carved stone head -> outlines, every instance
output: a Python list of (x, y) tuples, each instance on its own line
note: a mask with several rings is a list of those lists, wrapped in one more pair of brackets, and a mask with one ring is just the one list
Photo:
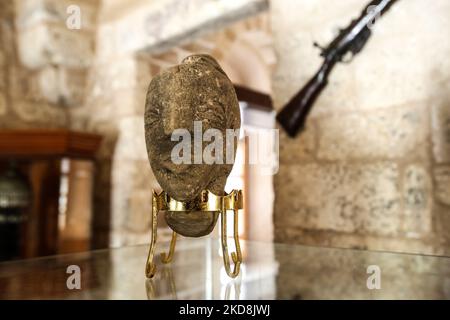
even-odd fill
[[(226, 180), (234, 164), (227, 162), (227, 144), (231, 141), (226, 141), (227, 129), (235, 130), (240, 128), (240, 116), (239, 105), (233, 85), (214, 58), (208, 55), (191, 55), (183, 60), (181, 64), (168, 69), (153, 78), (148, 89), (145, 113), (145, 133), (147, 149), (150, 164), (156, 178), (164, 191), (177, 200), (182, 201), (192, 200), (200, 194), (202, 190), (209, 190), (218, 195), (223, 195)], [(218, 214), (206, 214), (202, 212), (168, 212), (165, 216), (168, 223), (174, 230), (183, 235), (194, 236), (201, 236), (209, 233), (214, 227)], [(221, 153), (219, 160), (214, 163), (205, 163), (203, 156), (205, 149), (217, 136), (205, 140), (207, 129), (215, 129), (223, 135), (222, 149), (213, 151)], [(174, 153), (181, 140), (190, 136), (190, 148), (183, 148), (182, 152), (190, 151), (190, 157), (183, 153), (181, 158), (192, 160), (180, 163), (173, 160)], [(233, 159), (236, 151), (237, 143), (237, 138), (234, 134), (232, 147)], [(181, 129), (188, 134), (181, 137), (173, 134)]]

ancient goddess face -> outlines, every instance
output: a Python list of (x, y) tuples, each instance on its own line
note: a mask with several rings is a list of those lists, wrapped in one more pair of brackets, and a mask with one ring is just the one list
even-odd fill
[[(172, 197), (180, 201), (189, 201), (198, 196), (202, 190), (209, 190), (218, 195), (223, 195), (226, 180), (234, 164), (226, 162), (226, 145), (231, 141), (226, 141), (227, 129), (235, 130), (240, 128), (240, 118), (239, 105), (232, 83), (216, 61), (209, 55), (193, 55), (184, 59), (181, 64), (168, 69), (153, 78), (148, 89), (145, 113), (145, 134), (148, 155), (151, 167), (161, 187)], [(199, 157), (198, 153), (199, 149), (194, 145), (199, 133), (195, 128), (199, 128), (200, 123), (202, 136), (209, 129), (216, 129), (221, 132), (224, 141), (222, 150), (223, 160), (215, 163), (208, 163), (195, 161)], [(196, 212), (186, 212), (185, 218), (189, 221), (198, 219), (197, 225), (192, 227), (185, 235), (198, 236), (209, 233), (214, 226), (217, 216), (211, 215), (208, 219), (205, 215), (196, 217)], [(181, 129), (185, 130), (190, 136), (190, 148), (191, 156), (182, 155), (185, 160), (189, 158), (193, 161), (180, 163), (174, 161), (174, 149), (180, 142), (173, 133)], [(183, 215), (179, 213), (177, 219), (169, 212), (166, 216), (166, 220), (172, 228), (176, 223), (170, 219), (183, 220)], [(201, 137), (201, 153), (211, 141), (204, 141)], [(233, 156), (237, 145), (237, 137), (233, 137)]]

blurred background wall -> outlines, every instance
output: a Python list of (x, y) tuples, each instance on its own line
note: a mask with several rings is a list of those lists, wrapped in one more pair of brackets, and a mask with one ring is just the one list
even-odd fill
[[(321, 59), (312, 44), (314, 40), (324, 45), (365, 6), (367, 0), (351, 0), (332, 4), (328, 1), (295, 0), (240, 0), (230, 1), (208, 0), (134, 0), (130, 1), (112, 0), (17, 0), (0, 2), (0, 129), (61, 128), (102, 135), (102, 143), (96, 155), (93, 176), (92, 247), (97, 248), (149, 242), (151, 189), (159, 188), (149, 166), (144, 140), (143, 115), (147, 86), (154, 75), (193, 53), (209, 53), (217, 59), (234, 83), (266, 101), (264, 109), (243, 98), (241, 105), (245, 131), (252, 132), (274, 127), (274, 109), (279, 110), (319, 67)], [(450, 81), (449, 55), (450, 3), (445, 0), (402, 0), (374, 27), (374, 35), (363, 52), (350, 63), (338, 65), (332, 73), (328, 86), (316, 104), (304, 132), (295, 139), (288, 139), (280, 128), (280, 169), (274, 177), (261, 175), (257, 166), (242, 164), (237, 165), (227, 187), (242, 187), (247, 195), (245, 212), (241, 219), (241, 236), (248, 239), (320, 245), (444, 254), (448, 254), (450, 219)], [(83, 212), (84, 198), (67, 207), (74, 212)], [(244, 160), (248, 152), (244, 139), (239, 148)], [(73, 26), (77, 11), (81, 18), (80, 29)]]
[[(67, 110), (58, 99), (46, 96), (47, 91), (52, 91), (46, 86), (50, 85), (51, 77), (55, 77), (56, 72), (49, 61), (43, 61), (37, 66), (30, 67), (22, 58), (19, 51), (19, 41), (24, 35), (37, 25), (19, 18), (17, 12), (21, 11), (24, 4), (17, 2), (17, 9), (14, 1), (0, 1), (0, 14), (1, 22), (0, 37), (1, 41), (0, 52), (0, 128), (52, 127), (66, 127), (69, 123)], [(21, 50), (29, 55), (38, 55), (35, 45), (39, 39), (28, 38), (28, 47)]]
[[(339, 64), (332, 73), (328, 86), (314, 107), (305, 130), (299, 138), (292, 140), (281, 134), (280, 142), (280, 171), (275, 177), (275, 237), (278, 241), (322, 245), (448, 254), (450, 222), (450, 40), (450, 3), (444, 0), (433, 1), (413, 0), (399, 2), (375, 25), (372, 37), (363, 51), (349, 64)], [(328, 1), (289, 1), (271, 1), (271, 13), (274, 44), (278, 61), (272, 84), (274, 105), (278, 109), (315, 73), (321, 62), (318, 50), (311, 45), (314, 41), (325, 44), (363, 8), (367, 0), (351, 0), (332, 4)]]

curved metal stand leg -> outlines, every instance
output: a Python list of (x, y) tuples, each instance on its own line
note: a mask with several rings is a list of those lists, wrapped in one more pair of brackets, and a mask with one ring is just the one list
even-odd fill
[(177, 237), (177, 233), (173, 231), (172, 235), (169, 252), (167, 255), (165, 252), (161, 253), (161, 259), (164, 264), (170, 263), (172, 261), (176, 243)]
[(156, 271), (156, 266), (153, 261), (153, 260), (155, 249), (157, 238), (157, 219), (158, 215), (157, 200), (155, 194), (153, 194), (152, 197), (152, 231), (150, 247), (148, 256), (146, 264), (146, 268), (145, 272), (147, 278), (151, 278), (155, 275)]
[(234, 268), (232, 272), (231, 270), (227, 242), (227, 213), (225, 207), (226, 206), (222, 206), (221, 219), (221, 236), (223, 256), (225, 268), (227, 273), (231, 278), (235, 278), (239, 274), (240, 270), (240, 265), (242, 261), (242, 256), (239, 242), (238, 227), (238, 210), (234, 208), (234, 227), (233, 234), (235, 243), (236, 251), (231, 253), (231, 257), (234, 263)]

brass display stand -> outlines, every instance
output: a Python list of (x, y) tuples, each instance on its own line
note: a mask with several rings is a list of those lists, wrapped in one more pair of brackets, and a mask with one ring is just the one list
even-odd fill
[[(235, 278), (240, 272), (240, 265), (242, 261), (242, 256), (239, 242), (238, 227), (238, 210), (243, 208), (243, 196), (241, 190), (235, 190), (221, 197), (207, 190), (201, 192), (200, 196), (191, 201), (179, 201), (170, 197), (164, 190), (159, 195), (153, 191), (152, 200), (152, 233), (150, 247), (146, 265), (145, 273), (147, 278), (152, 278), (156, 272), (156, 267), (153, 261), (157, 237), (157, 220), (159, 211), (197, 211), (212, 212), (210, 211), (220, 212), (221, 220), (221, 240), (225, 270), (231, 278)], [(234, 264), (233, 271), (231, 268), (229, 257), (227, 241), (227, 216), (226, 214), (228, 210), (233, 210), (234, 214), (234, 226), (233, 235), (235, 243), (236, 251), (231, 253), (231, 258)], [(162, 253), (161, 258), (162, 262), (166, 264), (172, 261), (176, 243), (177, 233), (173, 231), (169, 252), (168, 254)]]

